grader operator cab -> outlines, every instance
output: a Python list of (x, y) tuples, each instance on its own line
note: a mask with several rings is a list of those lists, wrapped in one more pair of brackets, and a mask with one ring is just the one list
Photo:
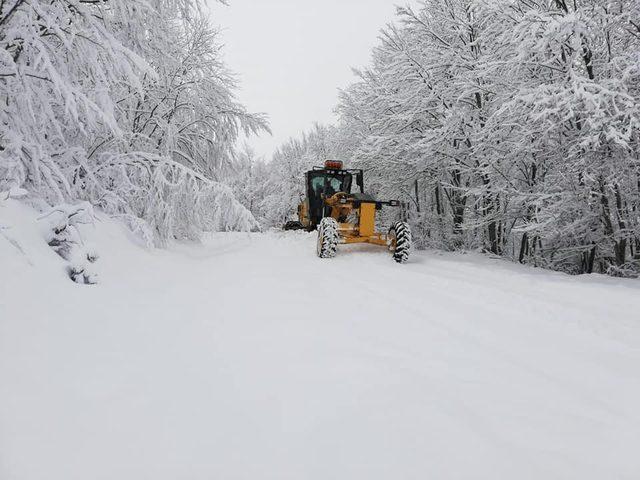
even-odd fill
[(323, 167), (316, 167), (305, 174), (305, 186), (306, 194), (303, 201), (298, 207), (298, 220), (285, 224), (285, 230), (297, 230), (304, 229), (308, 231), (318, 230), (317, 255), (322, 258), (331, 258), (336, 255), (338, 244), (366, 243), (388, 247), (392, 253), (394, 260), (399, 263), (404, 263), (408, 260), (412, 241), (409, 225), (405, 222), (397, 222), (385, 232), (376, 231), (376, 213), (385, 206), (398, 207), (402, 205), (399, 201), (380, 201), (365, 193), (363, 171), (344, 169), (341, 161), (327, 161)]

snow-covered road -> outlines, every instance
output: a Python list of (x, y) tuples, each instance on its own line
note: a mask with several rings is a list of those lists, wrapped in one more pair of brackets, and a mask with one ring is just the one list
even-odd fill
[(0, 480), (259, 480), (630, 479), (640, 479), (640, 282), (594, 277), (573, 278), (470, 255), (417, 253), (407, 266), (396, 265), (384, 251), (366, 247), (344, 248), (333, 261), (315, 258), (313, 235), (299, 233), (219, 234), (203, 244), (150, 252), (132, 245), (114, 224), (99, 225), (95, 240), (102, 254), (100, 286), (80, 287), (60, 278), (60, 261), (43, 246), (22, 244), (24, 256), (0, 238), (0, 257), (6, 261), (0, 293)]

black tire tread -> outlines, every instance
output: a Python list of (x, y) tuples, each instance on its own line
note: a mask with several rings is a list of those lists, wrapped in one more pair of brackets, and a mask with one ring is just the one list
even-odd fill
[(302, 223), (298, 221), (287, 221), (283, 228), (286, 231), (295, 231), (304, 229), (304, 227)]
[(337, 252), (337, 248), (339, 241), (338, 224), (336, 220), (330, 217), (322, 219), (318, 229), (318, 236), (317, 253), (320, 258), (332, 258), (336, 256)]
[(409, 224), (405, 222), (397, 222), (390, 230), (390, 235), (394, 236), (396, 241), (395, 244), (395, 248), (393, 251), (393, 258), (397, 263), (404, 264), (408, 262), (412, 247), (412, 236)]

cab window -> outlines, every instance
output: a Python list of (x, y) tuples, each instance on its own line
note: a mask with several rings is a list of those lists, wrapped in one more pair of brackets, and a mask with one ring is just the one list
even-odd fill
[[(311, 178), (311, 187), (315, 195), (318, 196), (323, 193), (330, 196), (338, 192), (344, 192), (349, 193), (350, 189), (350, 175), (339, 176), (319, 175)], [(326, 191), (325, 188), (325, 179), (326, 181)]]
[(342, 191), (342, 180), (338, 178), (334, 177), (329, 177), (322, 176), (313, 178), (311, 184), (314, 191), (316, 195), (319, 195), (325, 191), (325, 178), (326, 180), (326, 194), (331, 195), (337, 192)]

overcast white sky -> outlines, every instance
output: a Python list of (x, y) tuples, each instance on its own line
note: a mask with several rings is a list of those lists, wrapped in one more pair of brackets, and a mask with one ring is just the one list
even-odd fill
[(368, 65), (371, 49), (376, 45), (379, 31), (384, 25), (393, 20), (396, 4), (406, 4), (409, 0), (229, 0), (229, 6), (219, 5), (210, 0), (213, 22), (223, 28), (225, 54), (229, 67), (238, 74), (242, 84), (239, 96), (251, 111), (268, 113), (274, 137), (266, 135), (248, 141), (258, 154), (269, 158), (278, 145), (310, 128), (314, 121), (329, 122), (334, 120), (333, 110), (337, 102), (337, 89), (347, 86), (354, 78), (350, 68)]

